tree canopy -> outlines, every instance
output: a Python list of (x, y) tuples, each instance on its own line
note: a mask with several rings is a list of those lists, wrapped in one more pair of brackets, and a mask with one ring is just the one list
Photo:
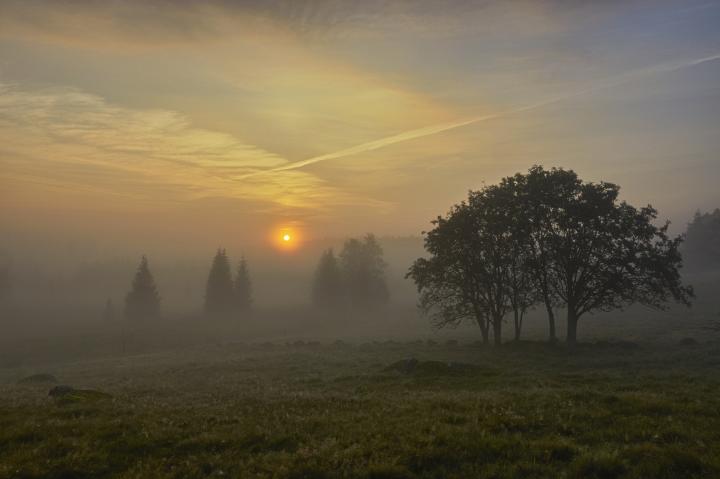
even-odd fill
[(576, 342), (578, 320), (587, 313), (619, 309), (637, 302), (655, 308), (663, 308), (670, 299), (688, 305), (693, 295), (691, 288), (682, 284), (679, 271), (682, 261), (679, 249), (682, 237), (670, 238), (667, 233), (668, 223), (656, 227), (657, 211), (650, 206), (638, 209), (618, 199), (619, 186), (609, 183), (584, 182), (571, 170), (556, 169), (546, 170), (537, 165), (527, 173), (503, 179), (500, 183), (469, 193), (468, 200), (453, 207), (447, 215), (436, 219), (432, 230), (425, 235), (425, 246), (431, 257), (418, 259), (407, 274), (415, 280), (420, 294), (420, 307), (438, 326), (453, 325), (470, 318), (479, 324), (485, 341), (492, 325), (496, 344), (500, 342), (501, 325), (506, 314), (513, 310), (516, 335), (518, 339), (524, 312), (536, 304), (543, 304), (548, 312), (551, 340), (555, 336), (553, 308), (559, 305), (565, 308), (567, 315), (567, 342)]

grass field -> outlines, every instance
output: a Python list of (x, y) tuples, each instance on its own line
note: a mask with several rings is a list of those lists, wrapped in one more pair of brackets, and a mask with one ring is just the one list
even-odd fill
[[(573, 351), (536, 342), (508, 344), (496, 350), (475, 345), (419, 342), (250, 344), (226, 343), (168, 352), (66, 363), (47, 370), (62, 384), (104, 392), (112, 396), (79, 394), (63, 400), (47, 396), (52, 383), (16, 383), (29, 369), (0, 369), (0, 478), (170, 477), (387, 478), (486, 477), (651, 478), (720, 477), (720, 343), (711, 340), (694, 345), (651, 343), (602, 343), (581, 345)], [(387, 370), (392, 363), (412, 356), (420, 361), (413, 367)]]

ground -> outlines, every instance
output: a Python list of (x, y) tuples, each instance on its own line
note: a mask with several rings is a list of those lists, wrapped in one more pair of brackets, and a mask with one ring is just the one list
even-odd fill
[[(720, 477), (720, 343), (711, 340), (700, 344), (607, 342), (581, 345), (575, 349), (534, 342), (508, 344), (496, 350), (469, 343), (388, 342), (251, 344), (228, 342), (143, 355), (137, 354), (56, 365), (49, 371), (13, 368), (0, 369), (0, 478), (168, 477), (389, 478), (488, 477), (649, 478)], [(50, 373), (62, 384), (111, 394), (61, 400), (47, 396), (53, 383), (17, 381), (32, 373)], [(412, 369), (387, 370), (396, 361), (412, 357), (421, 361)]]

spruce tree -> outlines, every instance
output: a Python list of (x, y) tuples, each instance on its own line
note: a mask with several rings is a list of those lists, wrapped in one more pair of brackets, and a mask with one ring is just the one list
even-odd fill
[(140, 319), (155, 318), (159, 316), (160, 312), (160, 297), (157, 290), (153, 276), (149, 269), (148, 260), (144, 254), (133, 279), (131, 290), (126, 296), (124, 314), (127, 319)]
[(321, 256), (315, 272), (312, 293), (312, 301), (314, 306), (320, 309), (333, 309), (339, 307), (342, 303), (344, 296), (342, 273), (337, 259), (332, 248), (324, 251)]
[(228, 314), (232, 312), (234, 303), (233, 284), (231, 274), (230, 264), (225, 250), (219, 248), (213, 260), (207, 282), (205, 300), (205, 312), (209, 314), (218, 315)]
[(246, 313), (251, 309), (252, 303), (252, 286), (246, 261), (243, 256), (239, 262), (234, 284), (235, 307), (239, 313)]

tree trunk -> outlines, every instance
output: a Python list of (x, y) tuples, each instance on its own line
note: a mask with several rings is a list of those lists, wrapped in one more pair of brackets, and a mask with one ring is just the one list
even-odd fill
[(522, 327), (521, 323), (522, 319), (520, 314), (519, 311), (515, 310), (514, 313), (514, 338), (515, 342), (520, 340), (521, 332), (521, 327)]
[(493, 328), (494, 345), (497, 346), (501, 345), (502, 339), (502, 329), (501, 331), (502, 325), (502, 318), (498, 318), (500, 319), (494, 319), (492, 324)]
[(549, 342), (553, 343), (557, 341), (554, 312), (551, 303), (549, 299), (546, 294), (544, 302), (546, 307), (548, 317), (549, 331)]
[(482, 337), (483, 341), (483, 344), (486, 345), (489, 343), (489, 336), (488, 325), (486, 319), (483, 317), (479, 317), (475, 319), (481, 330)]
[(566, 340), (567, 344), (571, 345), (575, 345), (577, 342), (577, 329), (578, 317), (572, 308), (568, 307), (567, 316), (567, 333)]

